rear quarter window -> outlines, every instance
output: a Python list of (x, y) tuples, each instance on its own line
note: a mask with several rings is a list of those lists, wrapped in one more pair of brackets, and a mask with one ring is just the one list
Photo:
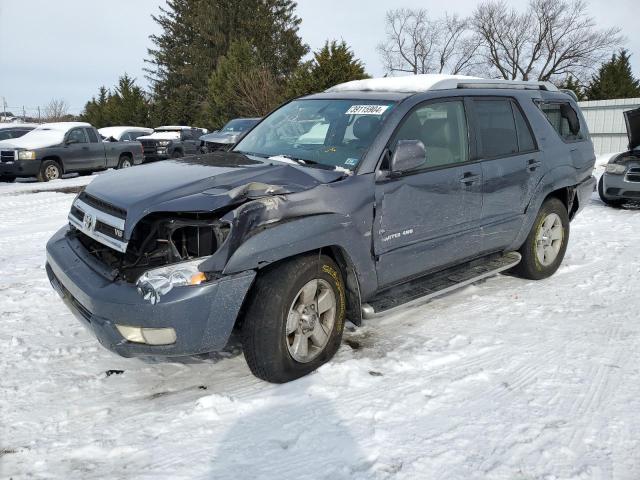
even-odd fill
[(586, 137), (577, 113), (569, 102), (544, 102), (537, 104), (551, 125), (564, 142), (572, 142), (584, 140)]

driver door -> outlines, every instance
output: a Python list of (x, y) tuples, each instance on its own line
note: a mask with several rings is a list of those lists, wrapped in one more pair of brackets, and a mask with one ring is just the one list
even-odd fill
[(376, 215), (374, 229), (374, 249), (377, 260), (377, 273), (380, 287), (388, 286), (406, 279), (443, 268), (477, 255), (480, 248), (480, 229), (482, 202), (482, 169), (480, 164), (471, 162), (468, 131), (464, 100), (459, 98), (426, 102), (413, 109), (404, 119), (390, 143), (391, 155), (398, 140), (421, 140), (427, 152), (426, 164), (418, 169), (397, 175), (390, 173), (376, 184)]

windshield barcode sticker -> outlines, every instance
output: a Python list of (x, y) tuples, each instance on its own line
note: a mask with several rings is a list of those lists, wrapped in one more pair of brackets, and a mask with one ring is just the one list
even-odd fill
[(381, 115), (388, 109), (389, 105), (353, 105), (344, 113), (347, 115)]

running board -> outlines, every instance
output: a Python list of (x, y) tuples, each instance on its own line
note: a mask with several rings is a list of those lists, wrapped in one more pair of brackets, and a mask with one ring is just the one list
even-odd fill
[(375, 317), (379, 313), (386, 312), (401, 307), (409, 306), (414, 303), (424, 302), (514, 267), (521, 261), (521, 255), (517, 252), (510, 252), (502, 254), (496, 254), (471, 261), (456, 266), (433, 274), (415, 279), (404, 284), (387, 289), (376, 296), (368, 303), (362, 305), (362, 316), (366, 319)]

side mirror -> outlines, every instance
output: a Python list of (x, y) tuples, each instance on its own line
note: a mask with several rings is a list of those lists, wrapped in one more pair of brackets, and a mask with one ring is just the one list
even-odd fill
[(401, 173), (418, 168), (424, 165), (427, 160), (426, 153), (426, 149), (423, 143), (418, 140), (399, 140), (391, 159), (390, 167), (391, 173)]

